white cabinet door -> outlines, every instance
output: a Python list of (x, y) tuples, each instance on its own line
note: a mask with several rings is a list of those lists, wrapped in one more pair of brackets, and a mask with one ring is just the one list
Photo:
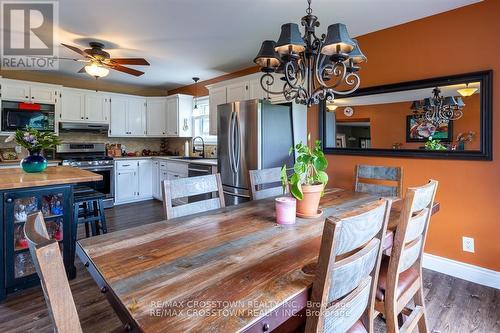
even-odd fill
[(67, 121), (80, 122), (84, 120), (84, 101), (85, 95), (83, 91), (70, 89), (64, 89), (61, 94), (61, 114), (60, 116), (62, 121)]
[(128, 134), (134, 136), (142, 136), (146, 134), (145, 121), (145, 100), (138, 98), (130, 98), (128, 101), (127, 124), (128, 130)]
[(258, 79), (253, 79), (249, 81), (248, 85), (249, 89), (249, 98), (250, 100), (257, 99), (262, 99), (266, 97), (266, 94), (262, 88), (260, 82), (260, 78), (256, 78)]
[(192, 127), (193, 103), (193, 96), (187, 95), (178, 95), (179, 100), (178, 104), (177, 121), (178, 126), (177, 129), (178, 131), (177, 136), (182, 137), (192, 137), (193, 135)]
[(31, 101), (32, 101), (36, 103), (51, 104), (55, 103), (55, 101), (58, 91), (53, 87), (41, 85), (31, 85), (30, 87), (31, 97)]
[(227, 103), (226, 87), (219, 87), (210, 89), (209, 94), (209, 131), (210, 135), (217, 135), (217, 119), (218, 121), (217, 112), (217, 106), (223, 104)]
[(110, 125), (109, 136), (124, 136), (128, 134), (127, 123), (127, 118), (128, 102), (127, 98), (119, 96), (121, 97), (112, 97), (110, 104)]
[(126, 169), (124, 170), (117, 170), (116, 175), (116, 187), (115, 200), (117, 203), (131, 201), (135, 200), (137, 196), (138, 188), (138, 181), (137, 170), (131, 169)]
[(85, 122), (105, 123), (107, 122), (107, 118), (105, 110), (105, 96), (98, 93), (85, 93)]
[(161, 195), (160, 186), (160, 172), (159, 161), (153, 159), (152, 164), (152, 196), (157, 199), (160, 199)]
[(167, 113), (167, 103), (165, 99), (148, 99), (146, 108), (147, 118), (147, 136), (162, 136), (166, 135)]
[(152, 159), (146, 159), (144, 160), (139, 160), (138, 163), (138, 183), (139, 181), (138, 197), (142, 199), (145, 198), (151, 198), (153, 194), (153, 174)]
[(178, 98), (174, 97), (167, 98), (167, 136), (178, 136), (178, 115), (179, 109), (178, 111), (179, 102)]
[(248, 100), (249, 98), (248, 82), (246, 81), (241, 81), (243, 82), (239, 82), (231, 84), (226, 87), (227, 91), (227, 102), (230, 103), (232, 102)]
[(21, 101), (26, 102), (31, 100), (30, 92), (30, 88), (29, 84), (25, 83), (2, 81), (1, 86), (1, 92), (3, 100), (16, 101)]

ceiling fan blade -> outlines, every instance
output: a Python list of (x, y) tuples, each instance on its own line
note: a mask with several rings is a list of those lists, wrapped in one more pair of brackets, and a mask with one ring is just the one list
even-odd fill
[(64, 46), (67, 48), (68, 48), (73, 51), (85, 57), (86, 57), (90, 56), (82, 50), (76, 47), (62, 43), (60, 44)]
[(79, 73), (85, 73), (86, 72), (85, 68), (87, 66), (82, 67), (78, 72)]
[(140, 71), (130, 68), (119, 65), (110, 64), (106, 64), (109, 68), (122, 72), (132, 75), (136, 76), (140, 76), (144, 74), (144, 72)]
[(150, 64), (148, 61), (143, 58), (113, 58), (109, 59), (110, 64), (111, 63), (127, 65), (140, 65), (149, 66)]

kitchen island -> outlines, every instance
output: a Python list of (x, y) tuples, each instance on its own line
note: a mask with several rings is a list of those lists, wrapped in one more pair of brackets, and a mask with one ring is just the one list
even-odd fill
[(72, 220), (73, 214), (73, 188), (75, 184), (102, 180), (102, 176), (85, 170), (64, 166), (53, 166), (40, 173), (26, 173), (20, 168), (0, 169), (0, 212), (0, 300), (4, 299), (6, 294), (37, 284), (38, 278), (29, 251), (23, 228), (28, 214), (39, 211), (43, 213), (49, 235), (59, 241), (66, 270), (69, 278), (73, 278), (75, 274), (74, 259), (74, 236), (77, 232)]

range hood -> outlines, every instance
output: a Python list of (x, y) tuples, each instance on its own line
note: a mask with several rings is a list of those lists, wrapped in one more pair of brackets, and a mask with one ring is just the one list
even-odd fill
[(65, 131), (90, 131), (107, 132), (110, 125), (106, 124), (98, 124), (82, 123), (62, 122), (64, 123), (60, 123), (60, 130)]

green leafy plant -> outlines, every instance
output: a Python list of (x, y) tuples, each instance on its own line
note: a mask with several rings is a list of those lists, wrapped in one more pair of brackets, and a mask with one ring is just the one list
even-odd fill
[(44, 149), (55, 147), (60, 141), (58, 137), (54, 133), (46, 132), (42, 132), (35, 129), (27, 126), (25, 130), (18, 129), (15, 133), (9, 136), (5, 141), (6, 142), (15, 141), (19, 145), (31, 152), (39, 152)]
[(425, 144), (425, 149), (428, 150), (447, 150), (447, 147), (440, 143), (440, 140), (435, 139), (434, 141), (432, 138), (433, 137), (429, 137), (427, 142)]
[[(290, 148), (289, 152), (290, 156), (295, 150), (296, 154), (296, 161), (293, 168), (287, 168), (286, 163), (281, 170), (281, 180), (283, 187), (283, 191), (285, 192), (288, 186), (293, 196), (299, 200), (303, 199), (302, 185), (312, 185), (323, 184), (325, 187), (328, 181), (328, 174), (324, 171), (328, 168), (328, 163), (322, 150), (321, 149), (321, 141), (317, 140), (316, 139), (314, 147), (310, 147), (301, 143), (300, 143)], [(293, 174), (288, 178), (287, 171), (289, 170), (293, 170)], [(310, 134), (308, 137), (308, 141), (310, 141)]]

